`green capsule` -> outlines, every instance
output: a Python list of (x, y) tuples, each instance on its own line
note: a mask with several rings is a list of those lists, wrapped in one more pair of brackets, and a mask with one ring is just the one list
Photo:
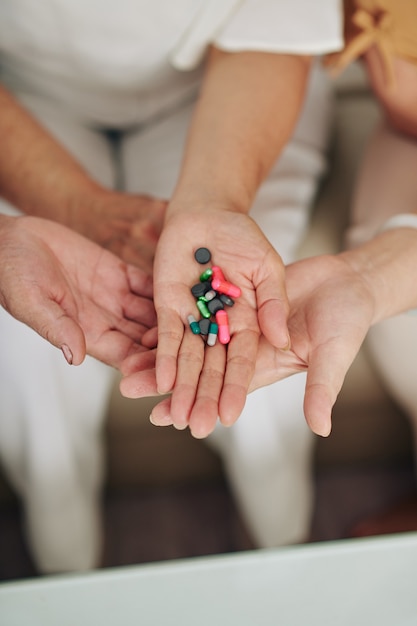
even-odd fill
[(200, 312), (201, 315), (205, 318), (210, 318), (211, 314), (208, 308), (206, 303), (203, 300), (199, 298), (196, 302), (197, 307)]
[(187, 318), (187, 320), (191, 329), (194, 334), (201, 334), (199, 323), (198, 323), (193, 315), (189, 315)]
[(207, 268), (200, 276), (200, 282), (204, 282), (209, 280), (212, 276), (213, 275), (213, 271), (211, 268)]

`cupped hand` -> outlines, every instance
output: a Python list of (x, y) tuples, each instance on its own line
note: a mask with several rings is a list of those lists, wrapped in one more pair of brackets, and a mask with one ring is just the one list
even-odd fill
[(126, 263), (138, 266), (151, 274), (153, 269), (153, 263), (156, 245), (162, 228), (167, 202), (163, 200), (143, 195), (130, 194), (100, 189), (98, 193), (95, 189), (93, 196), (87, 200), (87, 210), (84, 206), (76, 215), (71, 226), (80, 233), (117, 255)]
[(288, 265), (286, 272), (286, 282), (290, 305), (289, 327), (291, 339), (291, 350), (285, 353), (276, 351), (263, 337), (260, 343), (255, 374), (251, 383), (250, 391), (300, 371), (307, 370), (304, 409), (307, 422), (315, 434), (327, 436), (331, 429), (331, 413), (347, 373), (373, 321), (375, 304), (367, 282), (348, 262), (350, 252), (334, 256), (324, 255), (310, 258)]
[[(204, 436), (213, 428), (218, 416), (224, 424), (230, 425), (237, 419), (243, 409), (249, 384), (253, 375), (260, 333), (264, 333), (276, 347), (288, 347), (289, 340), (286, 322), (288, 307), (284, 284), (284, 268), (280, 257), (251, 218), (238, 213), (211, 210), (209, 215), (198, 211), (172, 215), (167, 221), (158, 245), (154, 269), (154, 295), (158, 321), (158, 345), (156, 355), (156, 379), (158, 392), (164, 394), (172, 391), (168, 410), (165, 400), (155, 412), (168, 413), (177, 428), (189, 426), (195, 436)], [(228, 281), (240, 287), (242, 293), (232, 308), (227, 308), (231, 335), (230, 344), (206, 347), (201, 337), (193, 335), (188, 326), (187, 317), (192, 313), (198, 320), (199, 314), (191, 288), (199, 279), (200, 274), (211, 265), (220, 266)], [(193, 256), (198, 247), (207, 247), (212, 253), (210, 264), (200, 265)], [(127, 381), (122, 387), (122, 393), (129, 393)], [(137, 386), (141, 375), (138, 371), (136, 378)]]
[(62, 350), (70, 363), (77, 364), (82, 362), (86, 353), (114, 367), (119, 367), (126, 357), (144, 349), (141, 344), (142, 335), (157, 323), (152, 300), (152, 280), (144, 271), (126, 264), (117, 257), (94, 243), (60, 224), (39, 218), (29, 217), (8, 218), (3, 216), (0, 225), (0, 304), (16, 318), (31, 327), (51, 343)]

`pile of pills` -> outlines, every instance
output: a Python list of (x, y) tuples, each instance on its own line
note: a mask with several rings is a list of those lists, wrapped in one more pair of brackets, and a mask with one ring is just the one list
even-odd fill
[[(230, 340), (228, 317), (225, 307), (234, 305), (234, 299), (240, 296), (241, 292), (240, 288), (227, 281), (221, 269), (217, 266), (211, 266), (202, 273), (199, 280), (190, 290), (196, 299), (196, 305), (202, 317), (198, 322), (194, 315), (189, 315), (187, 320), (193, 333), (207, 337), (207, 346), (214, 346), (218, 338), (220, 343), (227, 344)], [(194, 256), (198, 263), (203, 264), (209, 263), (211, 259), (211, 252), (206, 248), (198, 248)]]

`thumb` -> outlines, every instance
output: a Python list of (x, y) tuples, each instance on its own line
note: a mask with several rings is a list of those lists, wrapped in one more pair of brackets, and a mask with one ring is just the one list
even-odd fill
[(289, 304), (285, 286), (284, 271), (280, 271), (274, 264), (274, 267), (264, 267), (262, 271), (262, 275), (256, 287), (256, 293), (259, 325), (262, 332), (271, 345), (279, 349), (290, 349), (290, 339), (287, 322), (289, 311)]
[(325, 437), (331, 433), (331, 413), (349, 368), (358, 350), (352, 350), (352, 345), (348, 347), (345, 342), (335, 338), (314, 350), (309, 359), (304, 402), (304, 411), (307, 423), (313, 432)]
[(82, 329), (76, 320), (63, 310), (61, 306), (54, 301), (50, 300), (43, 300), (42, 303), (28, 307), (32, 313), (24, 316), (16, 316), (29, 326), (50, 343), (62, 351), (66, 359), (69, 364), (78, 365), (82, 363), (86, 355), (86, 343), (84, 334)]

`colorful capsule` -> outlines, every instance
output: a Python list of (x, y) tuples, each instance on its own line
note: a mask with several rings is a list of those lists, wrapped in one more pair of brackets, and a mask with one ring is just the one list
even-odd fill
[(207, 268), (200, 276), (200, 281), (203, 282), (210, 280), (213, 274), (213, 272), (212, 268)]
[(201, 298), (203, 301), (208, 302), (209, 302), (216, 298), (217, 294), (217, 292), (211, 289), (212, 290), (207, 291)]
[(187, 320), (191, 329), (194, 334), (200, 334), (200, 328), (199, 323), (198, 323), (193, 315), (189, 315), (187, 318)]
[(230, 334), (228, 322), (228, 318), (227, 314), (225, 310), (220, 310), (215, 314), (216, 320), (217, 325), (218, 323), (218, 336), (220, 343), (225, 344), (230, 343)]
[(220, 267), (218, 266), (212, 266), (212, 277), (215, 278), (222, 280), (225, 280), (225, 277)]
[(239, 297), (241, 294), (241, 289), (237, 286), (233, 285), (233, 284), (219, 278), (213, 278), (211, 285), (213, 289), (219, 292), (227, 295), (231, 297)]
[(218, 324), (214, 322), (210, 322), (209, 330), (207, 340), (207, 345), (209, 346), (213, 346), (216, 344), (218, 332)]
[(224, 304), (230, 307), (234, 305), (234, 300), (227, 295), (225, 294), (219, 294), (219, 300)]
[(198, 309), (201, 315), (205, 318), (210, 318), (211, 314), (205, 301), (199, 298), (196, 303)]

